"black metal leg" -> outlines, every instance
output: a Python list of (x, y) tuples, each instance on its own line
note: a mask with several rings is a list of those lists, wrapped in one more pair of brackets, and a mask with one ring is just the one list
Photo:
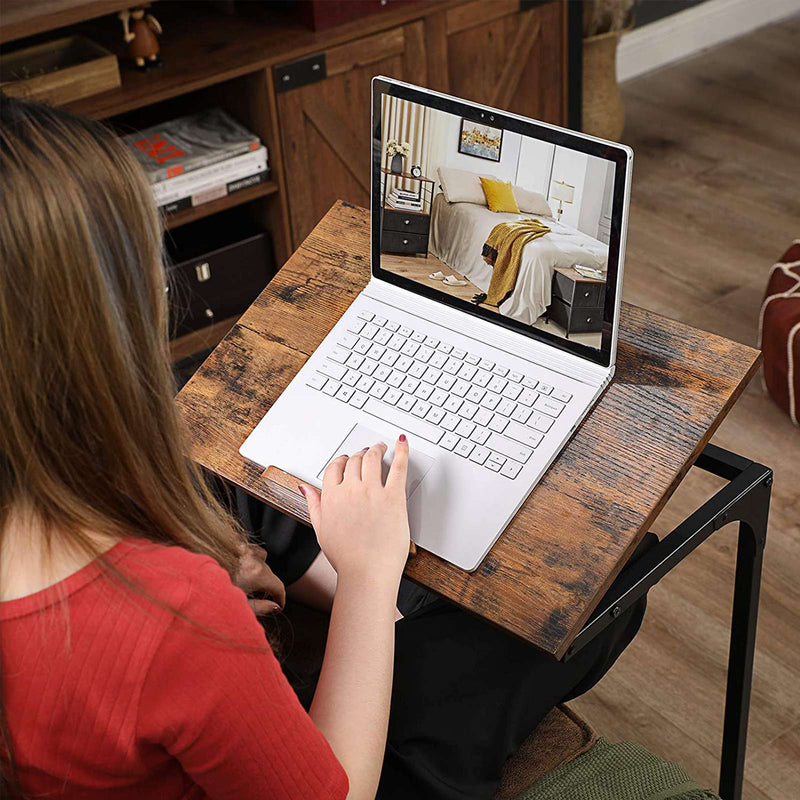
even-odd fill
[(760, 584), (770, 498), (771, 478), (768, 478), (755, 494), (752, 519), (740, 521), (737, 553), (723, 733), (719, 792), (723, 800), (740, 800), (742, 795), (746, 746), (757, 624)]

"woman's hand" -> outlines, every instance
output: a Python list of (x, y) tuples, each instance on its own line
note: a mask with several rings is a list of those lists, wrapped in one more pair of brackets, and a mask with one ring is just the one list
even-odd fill
[(258, 616), (274, 613), (281, 610), (285, 603), (286, 593), (284, 585), (266, 564), (267, 552), (257, 545), (247, 544), (241, 558), (239, 570), (234, 583), (249, 596), (248, 602)]
[(410, 536), (405, 492), (409, 450), (406, 438), (403, 434), (396, 444), (393, 461), (384, 486), (381, 463), (388, 447), (382, 443), (350, 456), (341, 456), (330, 463), (323, 476), (322, 493), (306, 483), (299, 487), (307, 499), (310, 518), (323, 552), (336, 570), (340, 580), (343, 576), (372, 577), (382, 581), (399, 581), (408, 555)]

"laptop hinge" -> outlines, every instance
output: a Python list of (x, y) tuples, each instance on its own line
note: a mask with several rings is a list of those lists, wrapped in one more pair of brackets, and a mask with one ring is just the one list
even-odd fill
[(614, 368), (595, 364), (587, 360), (516, 332), (422, 296), (373, 276), (363, 292), (368, 297), (469, 337), (567, 376), (593, 386), (604, 387), (613, 377)]

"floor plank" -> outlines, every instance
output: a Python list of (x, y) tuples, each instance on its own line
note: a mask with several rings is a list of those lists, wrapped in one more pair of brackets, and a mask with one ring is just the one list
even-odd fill
[[(624, 84), (627, 122), (623, 140), (635, 150), (631, 214), (625, 273), (624, 299), (753, 346), (757, 343), (758, 315), (769, 267), (800, 233), (800, 149), (797, 145), (800, 101), (800, 15), (763, 29), (682, 63)], [(717, 786), (724, 687), (735, 553), (735, 532), (730, 525), (720, 531), (652, 590), (643, 630), (612, 671), (592, 692), (572, 703), (605, 737), (635, 739), (662, 756), (678, 761), (709, 787)], [(800, 490), (800, 433), (765, 394), (760, 376), (753, 381), (714, 437), (714, 442), (775, 468), (775, 479), (764, 568), (744, 797), (748, 800), (778, 800), (800, 796)], [(653, 526), (660, 535), (667, 532), (716, 490), (720, 480), (693, 470)]]

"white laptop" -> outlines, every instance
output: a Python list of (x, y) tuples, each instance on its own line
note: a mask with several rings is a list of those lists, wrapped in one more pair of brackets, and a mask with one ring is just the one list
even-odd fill
[[(372, 90), (371, 279), (240, 448), (240, 454), (264, 467), (273, 465), (317, 487), (330, 459), (382, 441), (387, 443), (386, 469), (399, 433), (408, 434), (411, 458), (407, 492), (412, 539), (416, 544), (467, 571), (475, 570), (611, 380), (614, 372), (633, 152), (627, 147), (386, 78), (375, 77)], [(480, 176), (508, 183), (518, 212), (501, 196), (500, 211), (490, 209)]]

